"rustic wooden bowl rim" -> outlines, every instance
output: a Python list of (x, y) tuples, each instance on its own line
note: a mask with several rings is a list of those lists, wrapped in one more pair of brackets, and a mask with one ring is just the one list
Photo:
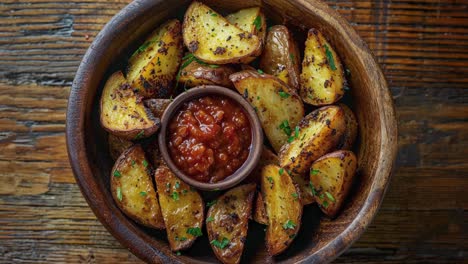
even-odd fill
[[(159, 149), (164, 160), (171, 170), (181, 179), (188, 184), (198, 189), (206, 191), (214, 191), (227, 189), (239, 183), (250, 174), (260, 160), (263, 143), (263, 131), (259, 120), (254, 110), (248, 102), (239, 94), (228, 88), (214, 85), (204, 85), (189, 89), (188, 91), (184, 92), (177, 96), (164, 112), (161, 121), (161, 126), (158, 138)], [(206, 183), (195, 180), (188, 176), (179, 169), (172, 160), (168, 151), (167, 140), (167, 129), (169, 122), (184, 103), (206, 95), (217, 95), (226, 97), (231, 99), (240, 105), (245, 110), (251, 126), (252, 136), (250, 153), (247, 159), (241, 167), (233, 174), (221, 181), (216, 183)]]
[[(133, 224), (122, 224), (125, 218), (114, 212), (116, 208), (114, 204), (106, 200), (106, 192), (101, 191), (93, 175), (93, 171), (91, 167), (92, 160), (87, 157), (86, 132), (85, 119), (90, 117), (90, 96), (98, 87), (91, 85), (98, 78), (102, 81), (103, 76), (96, 77), (93, 75), (102, 57), (102, 50), (112, 44), (118, 34), (132, 23), (132, 20), (141, 15), (148, 9), (165, 1), (163, 0), (135, 0), (113, 17), (96, 37), (92, 44), (85, 54), (75, 77), (68, 102), (66, 126), (67, 149), (70, 163), (78, 185), (86, 200), (97, 217), (101, 222), (116, 239), (138, 257), (148, 262), (177, 263), (186, 258), (168, 254), (150, 244), (151, 236)], [(337, 236), (331, 241), (310, 255), (300, 261), (304, 263), (320, 263), (332, 261), (350, 246), (355, 240), (359, 238), (376, 214), (386, 191), (390, 178), (397, 151), (397, 128), (393, 104), (385, 78), (367, 46), (352, 27), (335, 11), (320, 1), (295, 0), (300, 4), (321, 18), (338, 32), (351, 40), (347, 41), (348, 48), (360, 54), (359, 62), (371, 69), (366, 74), (379, 83), (375, 89), (378, 94), (378, 102), (377, 107), (382, 119), (381, 131), (380, 154), (375, 157), (378, 162), (375, 175), (368, 194), (355, 219)]]

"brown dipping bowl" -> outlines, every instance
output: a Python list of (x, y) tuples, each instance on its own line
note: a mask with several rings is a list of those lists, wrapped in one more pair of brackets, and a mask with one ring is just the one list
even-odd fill
[[(347, 92), (359, 124), (359, 136), (354, 150), (358, 157), (359, 168), (353, 185), (340, 213), (334, 220), (326, 219), (315, 204), (305, 207), (300, 232), (289, 248), (277, 257), (270, 257), (265, 248), (263, 226), (251, 221), (241, 263), (324, 263), (332, 261), (360, 237), (376, 215), (388, 185), (397, 150), (397, 128), (392, 98), (382, 71), (367, 46), (350, 24), (335, 11), (321, 1), (303, 0), (250, 0), (234, 1), (204, 0), (206, 4), (224, 15), (250, 6), (261, 6), (270, 25), (283, 24), (292, 30), (294, 37), (302, 50), (307, 29), (314, 27), (321, 30), (351, 73), (347, 78), (351, 89)], [(197, 239), (193, 246), (179, 256), (170, 250), (165, 232), (142, 227), (124, 215), (114, 203), (110, 190), (110, 174), (113, 164), (107, 144), (107, 134), (99, 124), (99, 101), (105, 81), (114, 71), (123, 69), (128, 58), (157, 26), (171, 18), (180, 17), (191, 1), (185, 0), (135, 0), (116, 15), (96, 37), (83, 59), (75, 77), (68, 102), (66, 134), (69, 158), (77, 183), (95, 215), (108, 230), (122, 245), (144, 261), (152, 263), (219, 263), (213, 253), (206, 235)]]
[[(257, 164), (261, 155), (263, 143), (263, 131), (257, 115), (251, 105), (238, 93), (228, 88), (212, 85), (204, 85), (196, 87), (190, 89), (176, 97), (166, 109), (161, 119), (161, 125), (158, 137), (158, 143), (160, 152), (164, 160), (170, 169), (182, 180), (188, 184), (198, 189), (206, 191), (212, 191), (223, 190), (234, 186), (239, 183), (250, 174)], [(230, 99), (237, 103), (243, 109), (249, 120), (252, 135), (249, 155), (241, 167), (231, 175), (227, 177), (223, 180), (215, 183), (207, 183), (198, 181), (192, 178), (181, 171), (173, 161), (168, 151), (167, 132), (169, 123), (184, 103), (201, 97), (210, 96), (222, 96)]]

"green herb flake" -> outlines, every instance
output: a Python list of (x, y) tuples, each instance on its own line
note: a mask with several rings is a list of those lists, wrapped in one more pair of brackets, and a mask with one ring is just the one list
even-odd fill
[(122, 195), (121, 187), (117, 187), (116, 194), (119, 201), (122, 201), (123, 198)]
[(287, 230), (288, 229), (295, 229), (296, 225), (293, 221), (289, 220), (287, 222), (283, 224), (283, 229)]
[(316, 196), (317, 194), (317, 193), (312, 183), (313, 182), (309, 182), (309, 186), (313, 195)]
[(294, 199), (294, 200), (298, 200), (299, 194), (297, 193), (293, 193), (291, 194)]
[(295, 57), (293, 53), (290, 53), (289, 56), (291, 61), (294, 62)]
[(179, 251), (177, 251), (176, 254), (177, 256), (181, 256), (181, 252)]
[(261, 69), (257, 69), (257, 72), (261, 74), (265, 74), (264, 73)]
[(132, 57), (146, 50), (149, 46), (155, 42), (156, 41), (150, 40), (152, 41), (147, 41), (142, 44), (132, 55)]
[(295, 130), (294, 136), (289, 137), (288, 139), (288, 143), (291, 143), (294, 139), (298, 139), (299, 135), (299, 127), (297, 126), (296, 125)]
[(145, 168), (148, 167), (149, 163), (148, 165), (148, 162), (145, 160), (144, 159), (142, 163)]
[(260, 96), (257, 96), (257, 100), (260, 100)]
[(214, 221), (214, 218), (212, 217), (207, 217), (206, 222), (210, 222)]
[(284, 169), (282, 168), (279, 169), (279, 173), (280, 177), (284, 172)]
[(120, 171), (116, 170), (113, 172), (113, 176), (117, 178), (120, 178), (121, 176), (121, 175)]
[(173, 200), (178, 201), (179, 200), (179, 196), (178, 192), (173, 192), (171, 196)]
[(147, 195), (147, 192), (143, 191), (141, 191), (140, 194), (140, 196), (144, 196), (143, 197)]
[(332, 194), (326, 191), (325, 194), (328, 198), (330, 201), (335, 202), (335, 199)]
[(180, 182), (178, 181), (176, 181), (174, 186), (175, 186), (176, 189), (180, 188)]
[(211, 13), (212, 18), (213, 17), (217, 17), (217, 14), (215, 13)]
[(329, 205), (327, 201), (323, 201), (322, 206), (322, 207), (327, 208)]
[(186, 233), (191, 235), (195, 237), (198, 237), (203, 235), (202, 231), (201, 230), (199, 227), (194, 227), (196, 228), (188, 228), (186, 232)]
[(256, 28), (257, 31), (261, 29), (262, 25), (261, 16), (257, 16), (254, 21), (253, 24)]
[(207, 66), (211, 67), (209, 68), (219, 68), (220, 66), (219, 65), (211, 64)]
[(211, 207), (213, 205), (217, 203), (217, 200), (213, 200), (213, 201), (207, 203), (207, 207)]
[(283, 130), (286, 135), (289, 136), (291, 133), (291, 128), (290, 128), (288, 120), (284, 120), (280, 125), (279, 128)]
[(216, 247), (221, 248), (219, 249), (224, 249), (230, 242), (228, 238), (222, 237), (224, 238), (220, 241), (216, 240), (212, 240), (210, 243)]
[(317, 175), (320, 171), (321, 170), (313, 169), (312, 169), (310, 173), (312, 175)]
[(267, 177), (268, 182), (271, 184), (275, 183), (274, 182), (273, 178), (271, 177)]
[(132, 160), (131, 163), (132, 167), (136, 164), (135, 160)]
[(141, 131), (135, 136), (135, 140), (137, 140), (143, 138), (144, 134), (144, 131), (143, 130)]
[(334, 59), (333, 54), (329, 48), (328, 45), (325, 44), (324, 47), (325, 47), (325, 51), (327, 59), (329, 63), (331, 69), (334, 71), (337, 69), (335, 63)]
[(285, 99), (289, 97), (291, 95), (289, 93), (285, 92), (282, 90), (281, 90), (277, 93), (279, 93), (280, 97)]
[(184, 241), (188, 239), (185, 237), (181, 237), (180, 236), (179, 241)]

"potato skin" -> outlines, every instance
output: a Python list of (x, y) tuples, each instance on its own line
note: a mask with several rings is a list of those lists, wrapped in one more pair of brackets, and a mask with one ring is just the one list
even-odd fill
[(268, 216), (265, 207), (262, 195), (260, 194), (262, 193), (258, 193), (255, 200), (255, 203), (253, 211), (253, 220), (259, 224), (268, 225)]
[(220, 65), (214, 68), (209, 65), (202, 65), (196, 61), (192, 61), (188, 66), (181, 70), (179, 81), (180, 85), (189, 88), (201, 85), (217, 85), (225, 87), (232, 88), (233, 86), (232, 82), (229, 79), (229, 75), (233, 74), (235, 71), (233, 68), (227, 65)]
[(256, 185), (252, 183), (235, 187), (218, 198), (216, 204), (212, 205), (208, 211), (207, 216), (214, 220), (206, 222), (208, 236), (210, 242), (215, 240), (220, 241), (224, 238), (229, 239), (229, 244), (223, 249), (217, 247), (211, 243), (211, 246), (217, 258), (223, 263), (236, 264), (240, 262), (247, 235), (248, 227), (248, 222), (251, 215), (252, 204), (255, 193)]
[(284, 145), (279, 154), (280, 164), (285, 169), (293, 173), (301, 174), (306, 173), (310, 166), (316, 159), (337, 148), (344, 133), (345, 133), (346, 127), (344, 112), (339, 106), (326, 106), (315, 110), (302, 119), (299, 125), (299, 133), (298, 137), (288, 144)]
[(261, 51), (261, 41), (257, 36), (251, 33), (244, 31), (233, 25), (226, 19), (216, 12), (207, 6), (195, 0), (188, 8), (184, 16), (183, 29), (183, 37), (184, 43), (190, 52), (199, 59), (207, 63), (216, 64), (239, 63), (247, 63), (251, 61), (252, 57), (260, 55)]
[(345, 150), (340, 150), (328, 154), (320, 158), (313, 163), (311, 167), (310, 180), (316, 200), (321, 210), (328, 216), (332, 218), (336, 216), (348, 194), (357, 168), (357, 159), (353, 152)]
[(144, 105), (152, 112), (153, 116), (160, 119), (161, 118), (165, 110), (172, 101), (173, 100), (167, 99), (148, 99), (144, 101)]
[(134, 88), (138, 90), (139, 94), (146, 98), (169, 98), (172, 94), (174, 85), (174, 81), (182, 58), (183, 48), (181, 30), (181, 25), (180, 21), (174, 19), (165, 23), (156, 29), (132, 56), (129, 61), (127, 78)]
[(285, 130), (280, 127), (283, 122), (287, 121), (292, 131), (304, 115), (304, 109), (302, 101), (293, 89), (289, 87), (283, 82), (274, 76), (266, 74), (260, 74), (259, 72), (246, 70), (247, 71), (241, 71), (231, 75), (230, 78), (239, 93), (243, 95), (255, 109), (260, 120), (265, 133), (275, 151), (278, 152), (283, 145), (288, 141), (290, 135), (286, 134)]
[(280, 25), (275, 25), (268, 30), (265, 45), (260, 60), (260, 68), (266, 73), (276, 76), (292, 88), (299, 92), (300, 60), (300, 54), (297, 45), (287, 27)]
[(157, 190), (162, 213), (167, 232), (167, 236), (171, 250), (176, 251), (189, 248), (194, 242), (197, 237), (187, 233), (189, 228), (197, 228), (202, 229), (204, 216), (204, 204), (200, 195), (197, 191), (189, 186), (181, 180), (168, 168), (166, 164), (162, 163), (157, 169), (155, 173), (155, 181), (157, 186)]
[(302, 72), (300, 76), (300, 94), (304, 102), (318, 106), (328, 105), (337, 102), (344, 94), (344, 82), (345, 80), (343, 68), (340, 60), (333, 48), (319, 30), (314, 29), (310, 29), (305, 44), (304, 58), (302, 64)]
[(108, 142), (110, 155), (113, 160), (117, 160), (120, 155), (126, 150), (134, 144), (131, 141), (123, 139), (114, 135), (109, 133), (108, 136)]
[(135, 93), (132, 88), (127, 82), (121, 71), (118, 71), (111, 75), (105, 84), (100, 101), (100, 122), (103, 128), (110, 133), (127, 140), (134, 140), (148, 137), (155, 133), (159, 128), (160, 124), (160, 119), (154, 117), (150, 111), (144, 107), (140, 96)]
[(263, 168), (261, 184), (261, 191), (265, 205), (266, 210), (268, 217), (268, 225), (266, 233), (266, 246), (268, 251), (271, 256), (277, 255), (283, 252), (293, 241), (300, 228), (303, 207), (300, 200), (300, 195), (290, 177), (285, 170), (280, 174), (280, 167), (275, 165), (268, 165)]
[(112, 170), (110, 177), (111, 190), (114, 200), (119, 208), (128, 216), (137, 222), (145, 226), (152, 228), (161, 229), (165, 228), (161, 211), (151, 177), (151, 166), (146, 159), (144, 151), (140, 145), (135, 145), (123, 152), (117, 160)]
[(358, 133), (358, 125), (357, 120), (353, 112), (349, 107), (344, 104), (338, 104), (343, 110), (345, 114), (346, 127), (346, 131), (343, 137), (341, 149), (346, 150), (350, 150), (352, 149)]

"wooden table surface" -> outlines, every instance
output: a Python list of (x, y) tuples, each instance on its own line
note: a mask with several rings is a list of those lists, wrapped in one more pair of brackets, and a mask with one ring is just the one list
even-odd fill
[[(375, 1), (357, 0), (353, 1), (326, 1), (350, 21), (375, 54), (384, 71), (395, 99), (399, 130), (399, 154), (394, 175), (380, 211), (363, 236), (335, 262), (340, 263), (461, 263), (468, 259), (468, 0)], [(1, 0), (0, 6), (0, 262), (68, 262), (123, 263), (140, 261), (119, 244), (96, 219), (79, 191), (68, 162), (65, 141), (65, 125), (67, 101), (72, 81), (83, 54), (104, 24), (131, 0), (78, 0), (64, 1), (42, 0)]]

